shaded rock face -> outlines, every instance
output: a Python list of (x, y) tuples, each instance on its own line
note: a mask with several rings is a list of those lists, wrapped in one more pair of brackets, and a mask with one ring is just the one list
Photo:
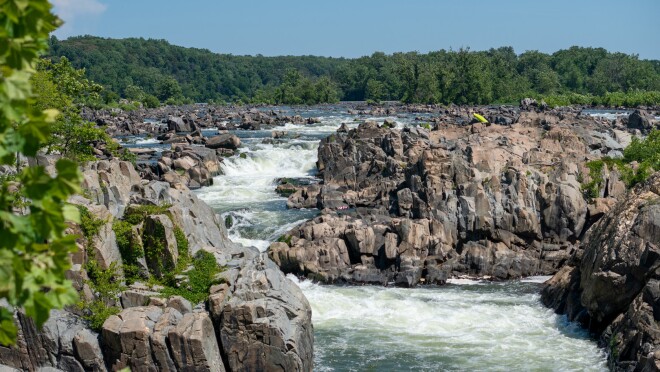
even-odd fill
[(579, 322), (601, 336), (601, 344), (609, 353), (610, 366), (626, 370), (656, 370), (660, 368), (660, 329), (657, 324), (660, 319), (660, 210), (660, 173), (656, 173), (645, 184), (637, 186), (627, 197), (618, 203), (588, 231), (580, 249), (571, 258), (568, 265), (547, 282), (542, 292), (542, 299), (545, 304)]
[(10, 348), (0, 347), (0, 363), (24, 371), (35, 371), (44, 366), (50, 366), (66, 371), (106, 371), (98, 335), (86, 328), (86, 323), (74, 315), (65, 311), (52, 310), (49, 320), (45, 323), (42, 330), (38, 331), (33, 321), (21, 313), (17, 311), (15, 322), (19, 329), (17, 345)]
[(540, 113), (532, 111), (521, 113), (514, 124), (503, 126), (440, 124), (432, 132), (421, 128), (393, 130), (369, 121), (348, 132), (341, 131), (321, 141), (317, 163), (323, 183), (299, 188), (289, 197), (288, 206), (325, 209), (321, 216), (289, 231), (289, 244), (276, 243), (271, 246), (270, 255), (285, 271), (330, 282), (391, 283), (407, 286), (421, 281), (443, 283), (448, 277), (460, 275), (490, 276), (504, 279), (536, 274), (552, 274), (567, 261), (589, 224), (595, 222), (626, 189), (615, 171), (604, 171), (599, 207), (590, 207), (582, 192), (582, 183), (591, 181), (584, 162), (621, 149), (611, 128), (599, 122), (567, 113)]

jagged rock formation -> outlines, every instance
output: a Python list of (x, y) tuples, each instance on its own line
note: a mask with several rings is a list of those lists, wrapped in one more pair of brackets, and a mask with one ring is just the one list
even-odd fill
[[(118, 306), (120, 312), (105, 319), (100, 332), (94, 332), (80, 315), (90, 310), (73, 307), (67, 311), (54, 311), (42, 330), (37, 330), (33, 322), (16, 310), (16, 320), (20, 328), (17, 346), (8, 348), (0, 347), (0, 366), (32, 371), (50, 367), (66, 371), (95, 371), (116, 370), (127, 367), (135, 371), (212, 371), (273, 370), (312, 371), (313, 334), (310, 306), (299, 288), (285, 276), (270, 259), (256, 250), (232, 243), (219, 216), (184, 186), (173, 188), (166, 182), (143, 180), (129, 162), (99, 161), (88, 165), (83, 171), (85, 195), (72, 198), (71, 202), (84, 208), (99, 224), (93, 236), (79, 238), (80, 251), (72, 255), (73, 266), (67, 274), (85, 301), (103, 301), (103, 306)], [(187, 255), (194, 258), (204, 251), (225, 269), (214, 278), (219, 284), (210, 287), (208, 303), (194, 304), (179, 296), (163, 296), (160, 287), (134, 283), (112, 297), (106, 297), (89, 285), (88, 264), (91, 259), (100, 270), (114, 270), (122, 278), (122, 264), (136, 258), (125, 257), (118, 244), (119, 237), (131, 241), (131, 248), (143, 252), (136, 264), (143, 274), (158, 278), (166, 275)], [(140, 220), (126, 232), (127, 236), (119, 236), (112, 227), (119, 219), (137, 216)], [(187, 286), (189, 267), (174, 279)], [(71, 226), (71, 233), (82, 234), (79, 226)]]
[(660, 171), (650, 178), (645, 184), (639, 185), (620, 201), (588, 231), (581, 245), (568, 262), (545, 286), (542, 292), (542, 300), (548, 306), (576, 321), (600, 336), (600, 344), (607, 350), (610, 367), (617, 370), (654, 371), (660, 369), (660, 291)]
[(566, 112), (522, 112), (512, 125), (456, 124), (436, 124), (435, 130), (429, 131), (419, 127), (398, 131), (368, 121), (352, 131), (341, 130), (322, 141), (317, 162), (323, 184), (300, 188), (289, 197), (288, 207), (314, 207), (325, 209), (322, 215), (292, 230), (279, 242), (270, 246), (270, 255), (285, 271), (329, 282), (341, 281), (385, 284), (390, 282), (411, 287), (421, 281), (442, 283), (449, 277), (459, 275), (489, 276), (504, 279), (536, 274), (552, 274), (565, 263), (575, 249), (584, 232), (626, 189), (616, 171), (603, 170), (598, 197), (589, 204), (582, 193), (582, 183), (591, 181), (584, 161), (604, 156), (621, 154), (623, 147), (616, 138), (627, 137), (625, 133), (593, 119)]

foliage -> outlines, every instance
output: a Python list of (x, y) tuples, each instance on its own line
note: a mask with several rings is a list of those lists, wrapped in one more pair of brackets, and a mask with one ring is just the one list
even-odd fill
[(124, 290), (116, 263), (113, 262), (108, 269), (104, 270), (100, 268), (97, 262), (94, 258), (89, 258), (85, 268), (89, 277), (88, 283), (95, 294), (96, 298), (90, 302), (84, 301), (78, 303), (78, 308), (82, 310), (84, 319), (88, 321), (90, 326), (93, 330), (100, 331), (104, 322), (110, 316), (120, 313), (120, 308), (114, 305), (108, 306), (116, 301), (120, 292)]
[[(22, 308), (40, 328), (48, 318), (50, 310), (74, 303), (78, 297), (70, 282), (63, 277), (69, 266), (69, 253), (76, 250), (75, 236), (65, 236), (64, 232), (69, 221), (79, 221), (78, 209), (65, 203), (69, 196), (79, 191), (81, 176), (75, 163), (68, 160), (59, 160), (56, 165), (57, 176), (51, 177), (42, 166), (25, 167), (17, 170), (16, 184), (4, 179), (0, 187), (0, 298), (4, 298), (11, 306)], [(20, 157), (35, 156), (38, 150), (48, 143), (51, 126), (58, 113), (50, 107), (46, 110), (36, 105), (30, 82), (38, 55), (46, 49), (48, 34), (56, 28), (60, 21), (51, 13), (51, 5), (45, 0), (6, 0), (0, 2), (0, 165), (20, 166)], [(15, 343), (17, 330), (13, 322), (12, 312), (2, 306), (0, 310), (0, 344), (6, 345)], [(26, 208), (15, 209), (17, 198), (23, 198), (22, 203)]]
[(142, 222), (146, 217), (150, 215), (167, 214), (168, 210), (171, 206), (171, 204), (164, 204), (162, 205), (132, 205), (125, 211), (124, 220), (132, 225), (136, 225)]
[(287, 234), (280, 236), (277, 241), (280, 242), (286, 243), (287, 245), (291, 246), (291, 242), (292, 236)]
[(551, 107), (575, 105), (587, 105), (615, 107), (628, 107), (651, 106), (660, 105), (660, 91), (645, 91), (636, 90), (628, 92), (616, 92), (612, 93), (608, 92), (601, 96), (596, 96), (589, 94), (568, 93), (543, 96), (536, 96), (544, 101)]
[(128, 222), (121, 220), (115, 220), (113, 224), (113, 230), (115, 233), (117, 244), (124, 264), (123, 269), (125, 278), (129, 283), (138, 280), (140, 277), (140, 271), (138, 265), (138, 260), (144, 256), (144, 250), (138, 237), (133, 235), (133, 225)]
[(97, 299), (87, 304), (83, 305), (86, 309), (86, 313), (84, 317), (89, 323), (91, 329), (97, 332), (101, 332), (104, 323), (110, 316), (119, 314), (121, 310), (118, 306), (109, 306), (102, 300)]
[(52, 135), (47, 144), (48, 151), (58, 153), (75, 160), (85, 161), (94, 160), (94, 144), (99, 142), (106, 143), (112, 142), (103, 127), (99, 127), (94, 123), (83, 120), (80, 115), (81, 107), (86, 106), (98, 106), (100, 102), (100, 92), (103, 87), (86, 79), (84, 69), (76, 70), (66, 58), (62, 57), (56, 64), (46, 59), (40, 59), (37, 64), (37, 72), (30, 78), (37, 98), (34, 106), (41, 109), (56, 108), (60, 113), (52, 127)]
[(475, 104), (515, 102), (524, 97), (537, 96), (575, 99), (594, 96), (600, 103), (613, 106), (659, 105), (660, 71), (657, 61), (641, 60), (635, 55), (608, 52), (604, 49), (572, 47), (552, 54), (530, 51), (517, 55), (510, 46), (485, 51), (457, 50), (443, 50), (422, 54), (416, 52), (387, 55), (381, 52), (355, 59), (304, 56), (264, 57), (215, 54), (207, 50), (174, 46), (163, 40), (125, 39), (119, 40), (85, 36), (63, 40), (51, 39), (51, 58), (66, 56), (79, 68), (85, 67), (89, 77), (101, 83), (110, 90), (127, 98), (139, 91), (129, 87), (134, 86), (165, 101), (176, 102), (178, 94), (196, 102), (239, 102), (291, 104), (333, 102), (337, 100), (358, 101), (401, 100), (405, 102)]
[(213, 254), (202, 250), (198, 252), (196, 256), (192, 259), (192, 268), (186, 272), (188, 279), (187, 285), (181, 287), (177, 287), (175, 281), (175, 275), (170, 275), (167, 281), (168, 286), (160, 293), (166, 296), (179, 295), (189, 300), (191, 303), (196, 304), (205, 300), (208, 298), (209, 290), (212, 285), (222, 282), (215, 277), (223, 270), (219, 267)]
[(624, 150), (624, 157), (621, 159), (614, 159), (607, 157), (597, 160), (589, 162), (586, 164), (589, 169), (589, 174), (591, 181), (582, 185), (582, 189), (586, 197), (591, 199), (598, 197), (599, 192), (603, 185), (602, 172), (606, 164), (610, 170), (615, 169), (621, 174), (621, 178), (629, 188), (646, 180), (650, 175), (656, 171), (660, 171), (660, 130), (655, 129), (643, 140), (636, 137), (633, 140)]
[(660, 171), (660, 129), (653, 129), (645, 139), (641, 140), (637, 137), (633, 138), (632, 142), (628, 145), (624, 151), (624, 157), (623, 161), (627, 163), (637, 162), (637, 168), (631, 173), (627, 173), (627, 183), (632, 186), (637, 183), (642, 182), (648, 178), (654, 171)]
[(82, 206), (78, 206), (80, 217), (80, 227), (83, 233), (86, 238), (90, 238), (98, 234), (100, 230), (100, 227), (104, 225), (105, 221), (95, 218), (89, 211), (86, 207)]

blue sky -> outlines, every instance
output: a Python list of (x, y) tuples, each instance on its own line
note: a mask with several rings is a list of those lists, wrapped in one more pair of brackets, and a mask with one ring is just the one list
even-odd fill
[(210, 49), (215, 52), (243, 55), (312, 55), (356, 57), (379, 51), (390, 53), (398, 51), (426, 51), (465, 47), (477, 50), (510, 45), (519, 53), (529, 50), (552, 52), (574, 45), (600, 47), (613, 51), (639, 54), (640, 58), (660, 59), (660, 0), (451, 0), (243, 0), (237, 1), (201, 0), (53, 0), (56, 12), (67, 22), (56, 34), (59, 38), (85, 34), (116, 38), (135, 37), (165, 39), (177, 45)]

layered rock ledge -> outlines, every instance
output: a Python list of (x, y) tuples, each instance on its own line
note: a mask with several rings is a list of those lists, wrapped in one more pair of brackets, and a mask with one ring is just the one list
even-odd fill
[(632, 135), (624, 127), (569, 111), (522, 111), (510, 124), (496, 125), (436, 122), (430, 131), (421, 127), (397, 130), (368, 121), (351, 130), (343, 126), (336, 133), (321, 141), (317, 159), (322, 183), (296, 189), (289, 198), (288, 207), (320, 208), (320, 216), (291, 230), (269, 249), (269, 255), (286, 272), (326, 282), (372, 283), (411, 286), (421, 283), (443, 283), (450, 277), (467, 275), (505, 279), (538, 274), (553, 274), (564, 265), (578, 247), (585, 231), (625, 193), (625, 186), (616, 170), (601, 171), (596, 198), (586, 199), (582, 186), (592, 181), (585, 162), (607, 156), (619, 156)]

